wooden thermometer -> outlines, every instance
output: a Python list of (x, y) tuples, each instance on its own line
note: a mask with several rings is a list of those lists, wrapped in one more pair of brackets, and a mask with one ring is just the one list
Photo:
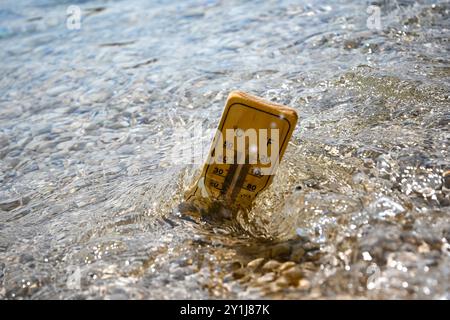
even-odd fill
[(289, 107), (268, 102), (254, 96), (238, 91), (232, 91), (228, 97), (218, 128), (205, 164), (200, 177), (196, 183), (185, 195), (187, 201), (199, 198), (204, 198), (225, 203), (228, 207), (249, 209), (255, 197), (270, 185), (278, 165), (284, 153), (295, 127), (298, 118), (295, 110)]

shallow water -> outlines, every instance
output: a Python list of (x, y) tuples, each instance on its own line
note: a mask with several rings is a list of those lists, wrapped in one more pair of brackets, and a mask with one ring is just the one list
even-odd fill
[[(257, 2), (185, 1), (177, 4), (167, 1), (5, 1), (0, 6), (0, 297), (4, 299), (193, 298), (450, 298), (450, 171), (449, 152), (450, 5), (448, 1), (265, 1)], [(295, 108), (301, 118), (272, 187), (260, 196), (252, 212), (230, 223), (214, 219), (191, 219), (177, 212), (184, 191), (192, 182), (201, 164), (173, 164), (171, 155), (178, 142), (175, 129), (216, 128), (228, 93), (237, 88)], [(69, 30), (66, 25), (66, 9), (73, 4), (82, 8), (81, 29)], [(381, 30), (369, 30), (367, 8), (371, 3), (381, 9)], [(206, 130), (199, 141), (206, 146), (210, 143)]]

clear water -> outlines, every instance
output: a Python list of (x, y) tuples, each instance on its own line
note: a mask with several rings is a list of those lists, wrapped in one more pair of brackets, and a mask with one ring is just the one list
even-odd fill
[[(107, 1), (5, 0), (0, 5), (0, 299), (197, 298), (450, 298), (450, 210), (449, 151), (450, 5), (448, 1), (226, 1)], [(201, 165), (171, 164), (167, 159), (177, 140), (173, 136), (175, 126), (192, 130), (200, 122), (207, 128), (216, 128), (228, 92), (237, 88), (295, 108), (301, 118), (273, 186), (259, 198), (251, 213), (230, 225), (220, 221), (182, 218), (177, 211), (184, 189), (189, 186)], [(67, 30), (66, 13), (68, 5), (81, 7), (81, 30)], [(372, 3), (381, 9), (381, 31), (367, 28), (368, 8)]]

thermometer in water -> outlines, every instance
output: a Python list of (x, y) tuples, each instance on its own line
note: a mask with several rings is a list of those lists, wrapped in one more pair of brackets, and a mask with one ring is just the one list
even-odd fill
[(295, 110), (289, 107), (268, 102), (254, 96), (238, 91), (232, 91), (228, 98), (215, 136), (205, 164), (200, 177), (197, 182), (185, 195), (187, 201), (204, 198), (223, 203), (228, 207), (238, 209), (249, 209), (257, 195), (269, 186), (293, 132), (298, 118)]

